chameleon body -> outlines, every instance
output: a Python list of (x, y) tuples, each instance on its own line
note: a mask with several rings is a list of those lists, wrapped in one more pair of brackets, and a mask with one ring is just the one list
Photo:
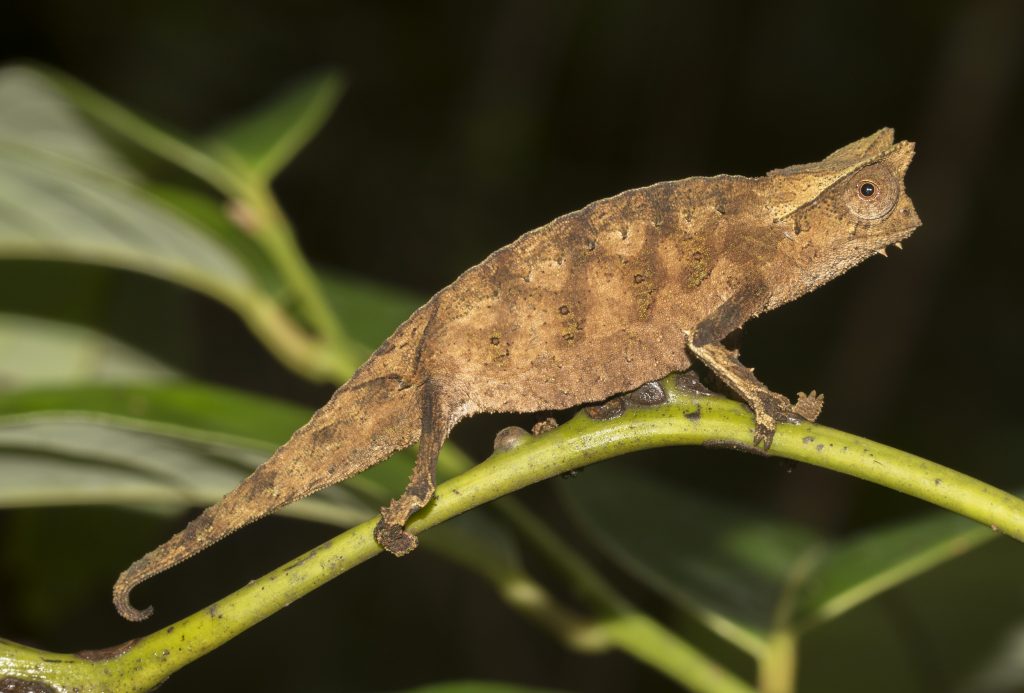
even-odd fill
[(402, 527), (432, 497), (437, 452), (457, 421), (477, 413), (554, 410), (603, 400), (701, 361), (744, 400), (755, 412), (754, 444), (769, 447), (775, 424), (798, 413), (814, 419), (821, 401), (802, 399), (795, 405), (759, 382), (720, 341), (751, 318), (801, 296), (911, 234), (920, 222), (902, 182), (914, 152), (912, 142), (894, 142), (892, 130), (885, 129), (838, 150), (822, 161), (775, 170), (762, 177), (717, 176), (658, 183), (600, 200), (527, 233), (471, 268), (418, 309), (295, 434), (243, 482), (176, 535), (126, 569), (114, 587), (114, 603), (123, 617), (141, 621), (153, 611), (132, 608), (128, 598), (132, 588), (242, 527), (287, 504), (354, 475), (418, 441), (418, 457), (409, 483), (403, 494), (384, 508), (374, 536), (386, 550), (401, 556), (416, 547), (416, 539)]

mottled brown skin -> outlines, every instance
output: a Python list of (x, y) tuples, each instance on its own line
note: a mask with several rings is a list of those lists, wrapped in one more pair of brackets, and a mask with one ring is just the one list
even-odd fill
[(659, 183), (600, 200), (530, 232), (471, 268), (414, 313), (292, 438), (246, 480), (171, 539), (130, 566), (114, 586), (114, 603), (123, 617), (142, 621), (153, 609), (137, 610), (128, 603), (131, 589), (241, 527), (285, 505), (358, 473), (418, 441), (418, 458), (406, 491), (383, 509), (374, 535), (383, 547), (397, 556), (410, 552), (417, 540), (403, 529), (407, 519), (433, 497), (437, 452), (457, 421), (480, 412), (533, 412), (601, 401), (702, 361), (755, 411), (754, 446), (769, 447), (776, 422), (818, 415), (821, 399), (802, 396), (796, 405), (760, 383), (720, 341), (751, 318), (807, 293), (870, 256), (909, 236), (920, 223), (902, 183), (913, 153), (912, 142), (893, 143), (893, 131), (885, 129), (842, 148), (820, 162), (773, 171), (761, 178), (720, 176)]

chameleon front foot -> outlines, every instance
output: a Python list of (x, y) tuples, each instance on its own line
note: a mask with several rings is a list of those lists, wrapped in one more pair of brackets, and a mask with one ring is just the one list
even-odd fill
[(766, 390), (753, 398), (752, 407), (755, 417), (754, 447), (763, 447), (766, 451), (771, 447), (777, 423), (799, 423), (803, 421), (815, 422), (823, 407), (825, 397), (813, 391), (809, 394), (798, 393), (797, 401), (794, 405), (783, 395)]
[(687, 332), (685, 336), (688, 348), (717, 376), (747, 403), (754, 413), (755, 423), (753, 442), (755, 448), (761, 447), (766, 451), (771, 448), (777, 423), (798, 423), (805, 420), (814, 421), (822, 409), (824, 398), (812, 391), (810, 395), (800, 394), (795, 406), (787, 397), (772, 391), (755, 377), (752, 370), (740, 363), (738, 352), (730, 350), (718, 343), (696, 344)]
[(755, 426), (753, 442), (755, 448), (762, 447), (767, 451), (771, 447), (777, 423), (794, 423), (800, 420), (793, 412), (793, 406), (787, 398), (780, 394), (766, 390), (758, 393), (752, 398), (751, 405), (754, 413), (755, 421)]

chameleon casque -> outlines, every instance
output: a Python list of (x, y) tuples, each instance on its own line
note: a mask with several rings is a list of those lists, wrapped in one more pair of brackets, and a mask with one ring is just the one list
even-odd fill
[(770, 446), (776, 422), (817, 416), (822, 401), (802, 396), (796, 404), (765, 387), (720, 341), (750, 319), (808, 293), (867, 258), (908, 237), (921, 223), (903, 186), (914, 149), (913, 142), (894, 142), (892, 129), (884, 129), (837, 150), (822, 161), (775, 170), (758, 179), (736, 176), (694, 177), (626, 191), (560, 217), (501, 248), (436, 294), (395, 331), (313, 417), (242, 483), (177, 534), (122, 572), (114, 588), (114, 605), (124, 618), (139, 622), (153, 612), (134, 608), (128, 599), (132, 588), (276, 509), (350, 477), (418, 441), (418, 453), (410, 481), (402, 494), (383, 509), (374, 535), (382, 547), (398, 556), (415, 549), (418, 540), (403, 529), (409, 517), (432, 499), (438, 450), (458, 421), (477, 413), (555, 410), (602, 400), (701, 362), (750, 406), (755, 415), (754, 445)]

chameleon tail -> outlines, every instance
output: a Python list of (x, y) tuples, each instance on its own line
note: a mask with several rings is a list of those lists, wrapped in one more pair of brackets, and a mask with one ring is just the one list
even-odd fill
[(209, 508), (169, 540), (135, 562), (119, 576), (113, 591), (113, 602), (119, 614), (127, 620), (141, 621), (153, 614), (153, 608), (137, 609), (130, 604), (130, 593), (137, 585), (183, 561), (244, 526), (321, 489), (349, 478), (415, 442), (420, 431), (420, 387), (406, 384), (402, 379), (393, 377), (361, 378), (357, 376), (336, 391), (335, 396), (264, 463), (219, 502)]

